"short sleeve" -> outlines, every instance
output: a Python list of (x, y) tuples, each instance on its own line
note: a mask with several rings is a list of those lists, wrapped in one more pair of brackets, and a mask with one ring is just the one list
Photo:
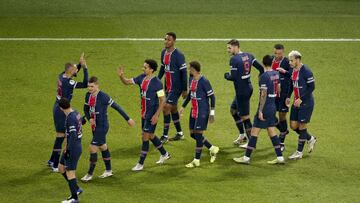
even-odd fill
[(266, 76), (268, 76), (266, 74), (262, 74), (260, 77), (259, 82), (260, 89), (265, 89), (266, 90), (268, 85), (268, 81)]
[(214, 94), (214, 92), (210, 83), (209, 80), (205, 79), (204, 82), (205, 80), (204, 84), (204, 88), (206, 92), (206, 94), (208, 97)]
[(142, 85), (141, 84), (145, 76), (145, 74), (142, 74), (134, 78), (132, 78), (133, 83), (138, 85)]

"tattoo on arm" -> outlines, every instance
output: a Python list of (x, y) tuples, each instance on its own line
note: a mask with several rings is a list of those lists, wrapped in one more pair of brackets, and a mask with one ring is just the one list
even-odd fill
[(266, 101), (267, 95), (267, 90), (265, 89), (261, 89), (260, 97), (259, 106), (259, 111), (262, 112), (263, 112), (263, 109)]

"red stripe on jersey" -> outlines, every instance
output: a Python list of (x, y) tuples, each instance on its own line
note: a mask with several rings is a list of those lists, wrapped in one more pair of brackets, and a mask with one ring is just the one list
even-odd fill
[(169, 92), (172, 88), (171, 76), (170, 69), (170, 61), (171, 53), (167, 52), (165, 52), (164, 61), (163, 60), (165, 67), (165, 75), (166, 87), (166, 91)]
[(62, 83), (60, 79), (58, 79), (57, 84), (57, 97), (59, 100), (62, 96)]
[(91, 93), (89, 99), (88, 103), (90, 107), (90, 119), (94, 119), (94, 123), (92, 124), (91, 125), (92, 130), (95, 131), (96, 125), (96, 121), (95, 110), (97, 95), (92, 95)]
[(199, 112), (198, 105), (198, 101), (196, 99), (196, 94), (198, 82), (197, 80), (192, 80), (190, 88), (191, 94), (191, 95), (195, 97), (191, 99), (192, 108), (191, 115), (192, 118), (197, 118), (198, 116), (198, 110)]
[(142, 118), (145, 118), (146, 110), (146, 93), (148, 89), (150, 82), (151, 79), (144, 79), (141, 84), (141, 114)]
[(299, 98), (300, 98), (300, 94), (298, 86), (299, 72), (299, 70), (295, 70), (295, 68), (292, 75), (293, 89), (295, 98), (294, 96), (294, 98), (295, 100)]
[(281, 60), (279, 61), (278, 61), (274, 59), (272, 62), (272, 66), (271, 64), (272, 70), (275, 70), (280, 67)]

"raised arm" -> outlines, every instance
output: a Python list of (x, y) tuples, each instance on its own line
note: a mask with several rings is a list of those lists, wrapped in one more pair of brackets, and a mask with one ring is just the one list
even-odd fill
[[(80, 58), (80, 67), (83, 67), (83, 71), (84, 77), (82, 82), (77, 82), (75, 88), (87, 88), (88, 82), (88, 69), (87, 67), (85, 57), (83, 52)], [(78, 69), (79, 71), (79, 66)]]
[(124, 72), (124, 66), (121, 65), (117, 70), (117, 73), (122, 83), (126, 85), (133, 85), (134, 83), (132, 79), (129, 79), (125, 77)]

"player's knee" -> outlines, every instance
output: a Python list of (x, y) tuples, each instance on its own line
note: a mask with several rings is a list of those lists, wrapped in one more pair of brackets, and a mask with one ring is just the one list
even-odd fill
[(68, 178), (68, 180), (70, 180), (76, 178), (75, 173), (75, 171), (73, 170), (68, 170), (67, 169), (66, 174)]
[(307, 127), (306, 123), (300, 123), (298, 128), (300, 129), (298, 130), (303, 130), (307, 128)]
[(56, 137), (65, 137), (65, 133), (59, 132), (58, 131)]
[(94, 145), (90, 145), (89, 149), (90, 151), (90, 153), (96, 153), (98, 149), (98, 147)]
[(100, 146), (100, 150), (103, 151), (107, 150), (108, 149), (107, 144), (104, 144)]
[(292, 130), (295, 130), (300, 126), (296, 123), (298, 122), (292, 122), (291, 121), (290, 126)]
[(59, 164), (58, 168), (60, 173), (64, 173), (65, 172), (65, 168), (64, 165), (60, 164)]

